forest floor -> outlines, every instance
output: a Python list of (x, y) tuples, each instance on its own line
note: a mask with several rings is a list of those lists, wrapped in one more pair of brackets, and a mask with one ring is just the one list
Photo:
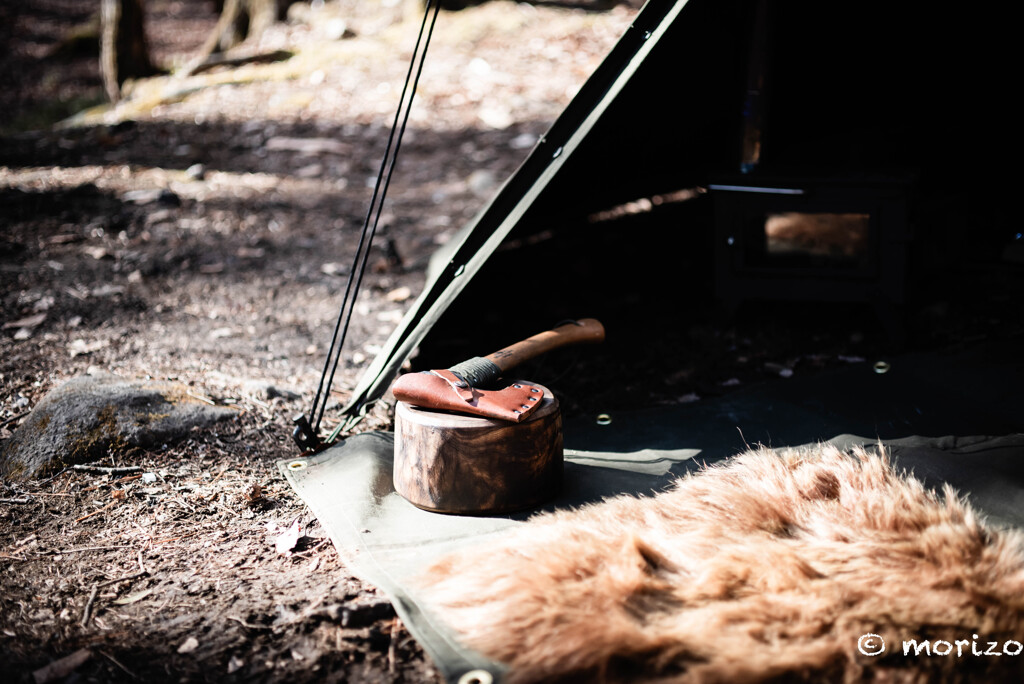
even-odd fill
[[(288, 61), (221, 67), (183, 81), (167, 75), (136, 83), (119, 107), (104, 106), (94, 41), (66, 39), (91, 19), (96, 3), (79, 0), (43, 0), (0, 8), (4, 117), (0, 124), (0, 437), (5, 439), (47, 391), (95, 367), (134, 379), (176, 380), (191, 386), (197, 397), (239, 409), (237, 421), (129, 460), (142, 471), (128, 476), (71, 470), (47, 482), (2, 486), (0, 493), (0, 648), (8, 681), (31, 681), (31, 674), (69, 654), (86, 660), (75, 669), (81, 681), (437, 681), (437, 674), (382, 595), (347, 574), (321, 527), (276, 471), (275, 462), (299, 454), (290, 436), (292, 415), (309, 410), (420, 20), (418, 3), (327, 2), (317, 9), (295, 4), (290, 17), (231, 54), (242, 56), (292, 50)], [(336, 409), (422, 287), (427, 257), (468, 219), (519, 162), (628, 24), (633, 11), (623, 6), (600, 12), (495, 2), (460, 12), (441, 13), (385, 212), (331, 399)], [(208, 0), (147, 1), (148, 34), (156, 63), (178, 68), (194, 55), (218, 18)], [(305, 532), (293, 554), (278, 554), (274, 543), (297, 518)], [(389, 417), (372, 414), (359, 429), (386, 427)], [(87, 106), (74, 125), (53, 125)]]
[[(0, 84), (5, 112), (0, 127), (0, 439), (5, 440), (49, 389), (95, 368), (132, 378), (182, 381), (203, 401), (236, 407), (238, 419), (154, 451), (120, 455), (100, 465), (140, 467), (134, 474), (70, 470), (44, 481), (0, 484), (0, 652), (8, 681), (56, 681), (73, 670), (80, 681), (435, 682), (439, 676), (380, 592), (349, 575), (316, 519), (277, 473), (276, 462), (297, 454), (290, 418), (308, 409), (316, 387), (419, 23), (415, 2), (330, 1), (313, 7), (296, 3), (285, 20), (231, 54), (240, 58), (288, 50), (289, 60), (228, 64), (184, 79), (169, 75), (133, 83), (118, 107), (104, 106), (94, 41), (67, 38), (91, 19), (96, 3), (84, 0), (37, 0), (0, 7)], [(357, 380), (423, 287), (428, 257), (474, 215), (516, 167), (629, 24), (636, 11), (626, 4), (598, 10), (496, 1), (441, 15), (428, 58), (326, 419), (329, 429)], [(799, 362), (803, 368), (868, 360), (874, 338), (857, 331), (822, 337), (792, 331), (785, 337), (743, 340), (704, 327), (690, 335), (692, 372), (656, 389), (682, 402), (747, 381), (745, 369), (785, 378)], [(190, 61), (217, 20), (209, 0), (147, 1), (149, 40), (157, 63), (173, 70)], [(297, 520), (304, 532), (296, 547), (280, 554), (275, 543)], [(359, 430), (390, 427), (385, 405), (366, 417)], [(968, 339), (978, 328), (946, 326), (942, 338)], [(999, 307), (966, 306), (983, 325)], [(69, 655), (65, 671), (43, 669)], [(945, 326), (954, 317), (932, 310)]]

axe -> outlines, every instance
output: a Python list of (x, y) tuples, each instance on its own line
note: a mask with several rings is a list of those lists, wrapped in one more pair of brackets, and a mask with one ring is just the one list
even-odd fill
[(528, 417), (541, 403), (544, 391), (527, 383), (515, 383), (499, 390), (485, 389), (491, 386), (507, 371), (525, 361), (557, 348), (573, 344), (602, 342), (604, 338), (604, 327), (596, 319), (580, 319), (532, 336), (486, 356), (471, 358), (448, 369), (405, 374), (397, 379), (391, 389), (396, 399), (418, 407), (435, 410), (447, 410), (518, 422)]

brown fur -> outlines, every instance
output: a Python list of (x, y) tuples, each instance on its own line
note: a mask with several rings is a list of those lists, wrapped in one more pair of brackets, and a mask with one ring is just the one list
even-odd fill
[[(510, 681), (760, 681), (768, 679), (855, 680), (878, 678), (908, 681), (1000, 676), (1024, 671), (1024, 656), (902, 656), (902, 639), (975, 639), (983, 652), (989, 639), (1024, 641), (1024, 536), (990, 528), (948, 487), (940, 494), (925, 489), (918, 480), (895, 473), (886, 455), (857, 450), (851, 455), (824, 445), (800, 450), (756, 450), (678, 481), (670, 490), (647, 498), (619, 497), (573, 511), (538, 516), (492, 546), (454, 553), (429, 568), (422, 580), (429, 600), (470, 646), (511, 667)], [(857, 653), (858, 637), (869, 632), (885, 637), (887, 655), (873, 658)]]

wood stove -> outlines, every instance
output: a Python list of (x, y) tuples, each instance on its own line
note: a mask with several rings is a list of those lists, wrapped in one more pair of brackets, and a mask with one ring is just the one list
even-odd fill
[(908, 248), (912, 236), (909, 216), (913, 179), (907, 176), (885, 177), (827, 178), (769, 177), (758, 174), (719, 178), (709, 186), (715, 208), (715, 292), (731, 316), (745, 300), (787, 300), (861, 302), (873, 305), (883, 325), (895, 337), (901, 334), (900, 310), (905, 303)]

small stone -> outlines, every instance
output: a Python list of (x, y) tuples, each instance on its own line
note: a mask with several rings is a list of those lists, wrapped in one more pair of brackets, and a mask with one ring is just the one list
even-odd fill
[(518, 135), (509, 142), (509, 146), (513, 149), (518, 150), (528, 149), (532, 147), (537, 143), (537, 136), (527, 133), (523, 133)]
[(494, 173), (486, 170), (476, 170), (468, 177), (466, 182), (468, 187), (472, 193), (478, 196), (484, 196), (488, 195), (496, 188), (498, 183), (497, 178)]
[(125, 290), (124, 286), (108, 284), (105, 284), (93, 289), (90, 293), (93, 297), (106, 297), (123, 294)]
[(88, 342), (80, 338), (75, 340), (68, 345), (69, 357), (74, 358), (78, 356), (92, 354), (92, 353), (103, 349), (109, 346), (110, 341), (101, 339)]
[(187, 654), (195, 651), (200, 646), (198, 641), (194, 636), (190, 636), (181, 644), (177, 650), (178, 654)]
[(394, 289), (387, 293), (386, 298), (389, 302), (400, 303), (406, 301), (410, 298), (412, 293), (410, 288), (404, 286)]
[(347, 274), (349, 268), (343, 264), (332, 262), (321, 264), (321, 272), (327, 275), (338, 276)]
[(160, 189), (140, 189), (125, 192), (121, 198), (123, 202), (138, 204), (149, 204), (158, 201), (160, 194)]
[(326, 22), (323, 28), (324, 36), (330, 40), (340, 40), (344, 38), (352, 37), (356, 34), (349, 29), (345, 20), (341, 18), (332, 18)]
[(350, 147), (341, 141), (330, 138), (299, 138), (278, 136), (269, 139), (265, 144), (265, 149), (271, 151), (287, 151), (307, 155), (331, 154), (344, 155), (350, 153)]
[(313, 163), (308, 165), (307, 165), (300, 168), (295, 171), (295, 176), (299, 178), (306, 178), (304, 179), (316, 178), (322, 176), (324, 171), (323, 165), (319, 163)]
[(101, 260), (107, 258), (112, 258), (113, 256), (107, 249), (101, 246), (85, 246), (81, 250), (96, 260)]

